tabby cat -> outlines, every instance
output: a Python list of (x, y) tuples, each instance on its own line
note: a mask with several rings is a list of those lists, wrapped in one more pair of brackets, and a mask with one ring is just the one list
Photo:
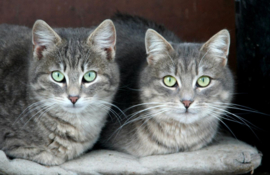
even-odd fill
[(117, 32), (118, 39), (116, 60), (120, 67), (121, 83), (119, 91), (116, 96), (114, 102), (119, 108), (125, 112), (125, 115), (118, 113), (122, 120), (111, 119), (103, 130), (100, 142), (105, 147), (121, 151), (137, 156), (143, 156), (173, 153), (181, 151), (190, 151), (199, 149), (205, 146), (211, 142), (217, 133), (219, 126), (219, 121), (232, 98), (234, 87), (234, 83), (231, 71), (228, 69), (227, 58), (229, 53), (230, 37), (228, 30), (222, 30), (209, 39), (206, 43), (189, 43), (181, 42), (174, 34), (163, 27), (154, 23), (141, 18), (122, 14), (118, 14), (113, 19)]
[(119, 72), (117, 64), (114, 60), (115, 56), (116, 33), (114, 25), (111, 20), (106, 20), (98, 26), (95, 30), (83, 28), (59, 28), (53, 29), (42, 20), (37, 20), (32, 29), (32, 31), (26, 27), (4, 24), (0, 26), (0, 96), (0, 149), (4, 151), (9, 157), (28, 159), (46, 165), (57, 165), (80, 155), (87, 150), (93, 147), (99, 136), (101, 129), (105, 123), (107, 114), (110, 109), (112, 100), (118, 87), (119, 81)]

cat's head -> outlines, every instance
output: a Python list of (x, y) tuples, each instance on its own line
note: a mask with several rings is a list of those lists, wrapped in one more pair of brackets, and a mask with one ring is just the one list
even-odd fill
[(233, 78), (227, 64), (227, 59), (229, 51), (230, 37), (228, 30), (222, 30), (209, 39), (206, 43), (202, 44), (194, 43), (170, 43), (164, 38), (152, 29), (148, 29), (145, 38), (146, 51), (148, 55), (147, 59), (148, 65), (141, 73), (140, 78), (141, 99), (154, 117), (163, 120), (168, 120), (172, 119), (184, 123), (190, 123), (197, 122), (206, 118), (218, 118), (228, 105), (232, 98), (233, 88)]
[(71, 29), (52, 29), (48, 24), (41, 20), (35, 22), (32, 31), (33, 55), (30, 66), (29, 77), (32, 97), (39, 101), (42, 101), (45, 106), (49, 107), (70, 113), (78, 113), (90, 111), (99, 107), (104, 109), (108, 108), (108, 104), (112, 99), (117, 89), (119, 82), (119, 75), (118, 68), (114, 60), (115, 56), (116, 33), (114, 25), (111, 20), (106, 20), (99, 25), (95, 30), (83, 28)]

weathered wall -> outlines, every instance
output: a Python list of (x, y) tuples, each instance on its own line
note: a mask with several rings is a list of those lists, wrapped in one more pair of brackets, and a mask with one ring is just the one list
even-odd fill
[(234, 0), (41, 0), (2, 0), (0, 3), (0, 23), (6, 23), (32, 26), (36, 19), (43, 19), (50, 25), (56, 27), (87, 27), (98, 24), (103, 20), (110, 17), (115, 11), (125, 12), (130, 14), (139, 15), (163, 24), (174, 32), (185, 41), (205, 41), (220, 30), (226, 27), (230, 32), (232, 37), (229, 63), (233, 70), (236, 71), (235, 32), (235, 21)]

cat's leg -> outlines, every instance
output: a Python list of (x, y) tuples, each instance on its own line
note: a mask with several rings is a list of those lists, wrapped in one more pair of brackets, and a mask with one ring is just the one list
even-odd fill
[(58, 157), (56, 156), (52, 153), (47, 151), (44, 151), (40, 153), (33, 157), (33, 160), (42, 164), (47, 165), (58, 165), (63, 164), (66, 160), (67, 162), (67, 157), (65, 156)]
[(21, 158), (37, 162), (38, 163), (45, 165), (58, 165), (64, 163), (66, 160), (65, 156), (63, 156), (59, 157), (54, 155), (54, 153), (53, 153), (48, 150), (36, 147), (14, 147), (4, 152), (10, 157), (17, 158)]

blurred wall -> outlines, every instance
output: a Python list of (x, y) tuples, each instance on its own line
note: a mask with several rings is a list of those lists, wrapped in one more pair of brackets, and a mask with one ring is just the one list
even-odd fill
[(105, 19), (111, 17), (117, 10), (123, 12), (144, 17), (165, 25), (168, 28), (177, 34), (183, 41), (194, 42), (202, 42), (207, 40), (221, 29), (226, 28), (231, 32), (231, 44), (229, 60), (229, 64), (235, 73), (236, 72), (235, 25), (235, 19), (234, 0), (41, 0), (0, 0), (0, 23), (4, 23), (32, 26), (36, 19), (42, 19), (44, 20), (53, 27), (87, 27), (98, 24)]

